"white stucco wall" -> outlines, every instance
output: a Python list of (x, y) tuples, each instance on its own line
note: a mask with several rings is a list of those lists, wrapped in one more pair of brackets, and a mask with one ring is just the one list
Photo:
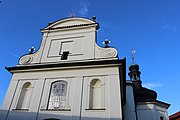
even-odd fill
[[(51, 117), (55, 118), (56, 117), (63, 119), (79, 119), (81, 116), (83, 120), (84, 119), (100, 118), (105, 119), (122, 119), (121, 100), (120, 87), (118, 66), (110, 67), (105, 67), (91, 66), (90, 68), (78, 69), (63, 69), (59, 70), (43, 71), (31, 72), (15, 73), (11, 82), (10, 86), (8, 91), (15, 91), (15, 92), (6, 96), (3, 105), (3, 109), (11, 110), (8, 114), (8, 119), (15, 119), (20, 120), (19, 119), (28, 117), (30, 119), (35, 119), (36, 117), (40, 120)], [(62, 80), (67, 81), (69, 86), (68, 89), (68, 108), (71, 111), (65, 111), (47, 110), (48, 100), (50, 92), (51, 83), (57, 80)], [(88, 85), (90, 80), (95, 78), (101, 80), (104, 86), (102, 99), (103, 105), (101, 110), (92, 110), (88, 109), (89, 100), (87, 98), (89, 97), (88, 90)], [(23, 85), (21, 84), (26, 82), (31, 82), (33, 86), (33, 90), (31, 99), (29, 105), (28, 111), (16, 110), (16, 107), (19, 96), (20, 90), (19, 88)], [(21, 118), (16, 118), (17, 116), (21, 115)], [(13, 101), (9, 101), (9, 99), (12, 100)]]
[(134, 98), (134, 93), (132, 81), (126, 81), (126, 104), (124, 106), (124, 113), (123, 111), (124, 115), (124, 120), (136, 120), (136, 108)]
[(136, 108), (137, 110), (137, 114), (138, 120), (160, 120), (160, 117), (163, 117), (163, 120), (169, 120), (169, 118), (167, 112), (167, 106), (166, 106), (159, 102), (142, 102), (138, 103)]

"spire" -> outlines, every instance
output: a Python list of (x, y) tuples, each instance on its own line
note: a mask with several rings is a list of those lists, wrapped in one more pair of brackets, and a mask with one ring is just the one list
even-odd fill
[(130, 80), (135, 81), (140, 81), (140, 76), (141, 72), (139, 70), (139, 65), (138, 65), (134, 63), (134, 60), (135, 56), (134, 58), (135, 50), (133, 50), (131, 51), (132, 57), (132, 63), (129, 68), (130, 73), (129, 71), (128, 75), (130, 76)]

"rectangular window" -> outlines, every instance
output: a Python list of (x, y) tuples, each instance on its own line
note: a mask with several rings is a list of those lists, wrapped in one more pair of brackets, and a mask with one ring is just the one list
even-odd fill
[(67, 60), (69, 52), (70, 51), (66, 51), (64, 52), (63, 53), (61, 59), (62, 60)]

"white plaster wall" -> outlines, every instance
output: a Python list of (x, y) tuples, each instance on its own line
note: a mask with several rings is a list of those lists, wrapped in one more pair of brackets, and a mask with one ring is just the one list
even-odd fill
[[(121, 100), (120, 87), (119, 78), (118, 74), (114, 74), (110, 75), (106, 74), (102, 76), (89, 76), (84, 78), (84, 83), (83, 90), (84, 88), (83, 94), (84, 98), (83, 96), (82, 105), (83, 103), (82, 112), (82, 117), (85, 117), (81, 119), (85, 120), (89, 118), (92, 119), (92, 117), (102, 119), (122, 119)], [(89, 95), (88, 88), (87, 86), (89, 82), (96, 78), (102, 81), (102, 84), (104, 84), (104, 91), (103, 90), (101, 95), (103, 98), (104, 96), (104, 100), (102, 100), (102, 107), (98, 110), (94, 110), (88, 109), (88, 102), (89, 100), (87, 95)], [(104, 95), (103, 93), (104, 92)]]
[(163, 118), (163, 120), (169, 120), (169, 118), (167, 112), (167, 108), (166, 108), (162, 105), (155, 102), (141, 102), (143, 103), (138, 103), (137, 108), (136, 106), (137, 112), (137, 114), (138, 120), (160, 120), (161, 115)]
[[(5, 97), (4, 102), (3, 101), (4, 106), (2, 106), (2, 110), (9, 109), (9, 112), (6, 114), (8, 115), (7, 120), (19, 120), (24, 119), (24, 117), (29, 119), (30, 120), (35, 119), (37, 115), (38, 110), (41, 96), (42, 92), (43, 83), (43, 79), (26, 79), (22, 78), (24, 79), (17, 78), (19, 79), (12, 79), (11, 83), (9, 87), (8, 91), (14, 91), (13, 95), (12, 95), (7, 92), (7, 96)], [(29, 105), (28, 111), (24, 110), (17, 110), (16, 108), (18, 101), (22, 85), (26, 82), (31, 82), (32, 84), (32, 91), (28, 107)], [(6, 107), (10, 106), (9, 107), (9, 108)]]
[(15, 91), (16, 93), (17, 83), (17, 79), (16, 81), (14, 77), (13, 77), (9, 85), (8, 89), (6, 93), (6, 95), (2, 104), (2, 107), (0, 113), (0, 118), (3, 120), (5, 120), (9, 112), (10, 106), (12, 105), (12, 101), (14, 97)]
[[(62, 52), (63, 51), (70, 51), (70, 55), (69, 53), (68, 58), (66, 61), (77, 60), (90, 59), (94, 59), (94, 56), (95, 30), (96, 32), (95, 28), (86, 28), (82, 29), (72, 30), (67, 31), (55, 32), (50, 32), (46, 40), (42, 54), (41, 63), (46, 62), (52, 62), (59, 61), (61, 60)], [(65, 50), (63, 50), (62, 44), (63, 46), (63, 42), (71, 42), (71, 46)]]
[[(8, 114), (8, 120), (14, 119), (15, 120), (19, 120), (16, 115), (20, 115), (23, 119), (27, 117), (32, 120), (36, 118), (36, 117), (40, 120), (47, 118), (53, 117), (53, 118), (57, 117), (66, 120), (79, 120), (80, 118), (85, 119), (95, 119), (99, 118), (106, 119), (114, 119), (121, 120), (122, 118), (121, 102), (120, 85), (118, 69), (118, 66), (110, 67), (104, 67), (106, 66), (101, 67), (95, 66), (94, 67), (90, 67), (81, 69), (72, 69), (63, 68), (49, 71), (43, 71), (14, 73), (10, 88), (11, 90), (15, 91), (14, 95), (10, 94), (6, 96), (5, 100), (10, 99), (13, 101), (9, 102), (4, 101), (4, 109), (10, 109), (10, 112)], [(46, 110), (48, 102), (50, 91), (50, 84), (56, 80), (64, 80), (68, 82), (68, 108), (72, 111), (52, 111)], [(88, 94), (85, 94), (87, 89), (86, 90), (87, 85), (86, 78), (95, 78), (99, 78), (103, 80), (105, 85), (104, 90), (104, 97), (103, 101), (105, 110), (87, 110), (87, 100)], [(28, 81), (30, 81), (33, 85), (33, 91), (28, 111), (15, 110), (18, 98), (20, 85), (21, 87), (23, 83)], [(15, 89), (16, 87), (17, 85), (17, 89)]]
[(136, 112), (135, 105), (134, 96), (133, 85), (131, 81), (126, 81), (127, 85), (126, 83), (126, 104), (124, 106), (124, 120), (136, 120)]

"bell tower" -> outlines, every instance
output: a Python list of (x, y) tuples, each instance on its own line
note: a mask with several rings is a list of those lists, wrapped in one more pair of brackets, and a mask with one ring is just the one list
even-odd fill
[[(166, 120), (168, 119), (167, 110), (167, 109), (169, 106), (169, 104), (162, 102), (157, 100), (157, 93), (153, 90), (146, 88), (142, 86), (142, 82), (140, 78), (141, 71), (140, 73), (139, 69), (139, 65), (134, 63), (134, 55), (135, 51), (133, 49), (132, 54), (132, 63), (129, 67), (129, 72), (128, 74), (130, 78), (130, 80), (133, 86), (134, 87), (129, 90), (133, 90), (133, 95), (135, 107), (136, 115), (136, 119), (139, 120), (153, 120), (154, 118), (158, 119), (162, 119), (162, 118)], [(130, 97), (132, 98), (132, 96), (127, 96)], [(127, 86), (128, 88), (128, 85)]]

